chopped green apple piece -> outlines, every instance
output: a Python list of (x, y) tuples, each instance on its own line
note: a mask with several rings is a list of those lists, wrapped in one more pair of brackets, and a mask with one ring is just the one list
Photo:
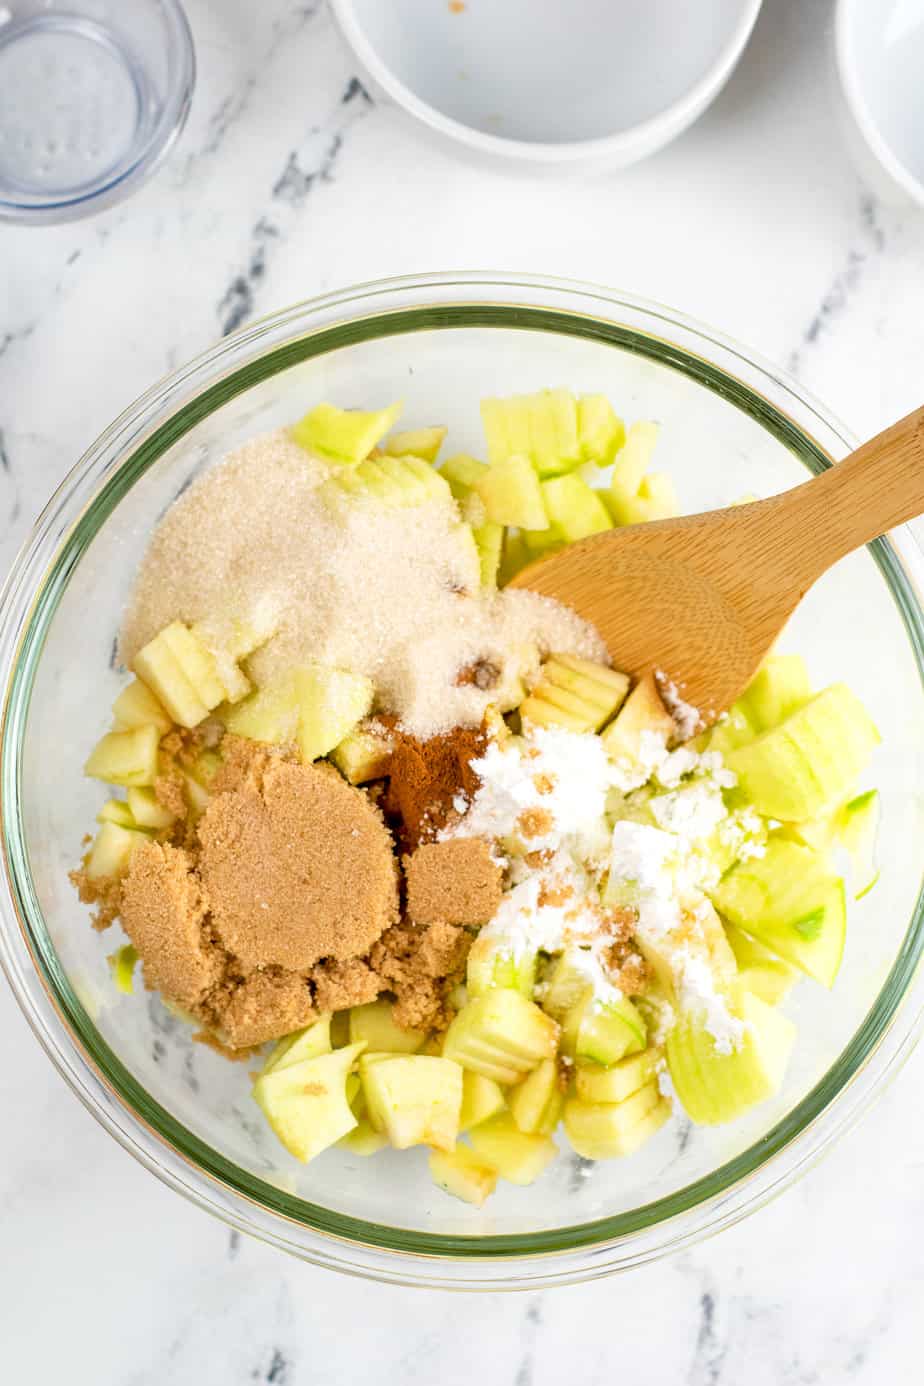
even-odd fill
[(602, 395), (590, 395), (579, 398), (577, 407), (578, 429), (582, 457), (586, 461), (595, 463), (600, 467), (609, 466), (626, 440), (625, 424), (615, 413), (608, 399)]
[(362, 1051), (363, 1045), (351, 1046), (274, 1069), (258, 1078), (253, 1089), (253, 1095), (278, 1139), (296, 1159), (306, 1163), (339, 1140), (358, 1124), (347, 1098), (346, 1081), (351, 1069)]
[(87, 776), (127, 787), (153, 785), (157, 777), (157, 760), (159, 733), (156, 726), (143, 726), (124, 732), (112, 732), (104, 735), (93, 750), (84, 767), (84, 772)]
[(161, 735), (167, 734), (174, 725), (170, 716), (154, 694), (139, 678), (133, 678), (117, 697), (113, 705), (113, 713), (116, 730), (121, 731), (134, 729), (148, 725), (155, 725)]
[(628, 1054), (644, 1049), (648, 1039), (645, 1024), (639, 1012), (627, 997), (617, 1001), (601, 1003), (591, 997), (580, 1003), (576, 1011), (567, 1016), (563, 1025), (563, 1037), (574, 1035), (573, 1052), (576, 1059), (593, 1061), (604, 1066), (613, 1065)]
[(307, 665), (293, 670), (224, 713), (225, 725), (232, 733), (260, 741), (281, 744), (292, 741), (297, 743), (303, 762), (309, 763), (336, 748), (370, 710), (373, 694), (373, 684), (367, 677), (319, 665)]
[(377, 1131), (365, 1116), (358, 1116), (357, 1125), (337, 1142), (338, 1146), (348, 1150), (353, 1154), (368, 1158), (389, 1146), (388, 1138), (384, 1132)]
[(157, 831), (169, 829), (175, 820), (174, 815), (160, 803), (152, 787), (129, 787), (127, 792), (128, 806), (135, 825), (141, 828)]
[(443, 426), (434, 426), (420, 429), (397, 432), (391, 435), (385, 443), (385, 452), (390, 455), (400, 457), (409, 455), (417, 457), (430, 464), (434, 465), (448, 429)]
[(586, 954), (576, 946), (568, 946), (552, 962), (543, 980), (542, 993), (542, 1008), (557, 1021), (562, 1022), (569, 1013), (591, 994), (592, 988), (590, 965)]
[(598, 1160), (625, 1157), (639, 1149), (664, 1123), (670, 1114), (670, 1105), (662, 1099), (656, 1080), (650, 1080), (632, 1094), (618, 1103), (591, 1103), (578, 1098), (570, 1098), (564, 1105), (564, 1128), (569, 1141), (576, 1152), (584, 1158)]
[(627, 431), (623, 445), (615, 455), (610, 489), (618, 498), (636, 497), (650, 463), (658, 438), (659, 428), (656, 423), (648, 421), (636, 421)]
[(564, 390), (544, 390), (525, 398), (529, 420), (529, 454), (534, 467), (540, 478), (554, 477), (568, 472), (580, 464), (582, 457), (578, 433), (577, 406), (573, 395)]
[(781, 1084), (795, 1037), (795, 1025), (787, 1017), (744, 989), (739, 987), (735, 1010), (744, 1026), (739, 1047), (720, 1046), (706, 1028), (705, 1015), (692, 1011), (682, 1012), (667, 1039), (666, 1052), (671, 1079), (678, 1096), (691, 1119), (702, 1124), (719, 1124), (732, 1120), (753, 1106), (776, 1093)]
[(758, 732), (743, 704), (739, 701), (734, 704), (704, 736), (705, 748), (712, 752), (716, 752), (725, 757), (733, 750), (754, 740)]
[(360, 1061), (360, 1073), (370, 1121), (376, 1129), (383, 1130), (394, 1148), (405, 1149), (417, 1144), (427, 1144), (446, 1151), (453, 1150), (458, 1135), (462, 1098), (462, 1069), (448, 1058), (423, 1055), (373, 1055)]
[(127, 829), (135, 829), (141, 826), (137, 823), (128, 803), (114, 799), (108, 799), (96, 816), (96, 821), (101, 824), (110, 822)]
[(469, 952), (467, 962), (466, 981), (469, 996), (473, 998), (484, 994), (493, 988), (513, 988), (529, 1000), (532, 996), (536, 976), (537, 954), (533, 952), (515, 954), (499, 945), (488, 936), (482, 935), (475, 939)]
[(467, 1203), (480, 1208), (496, 1187), (498, 1174), (493, 1165), (465, 1146), (457, 1145), (452, 1151), (434, 1150), (429, 1157), (429, 1168), (434, 1183), (445, 1192)]
[(539, 480), (528, 459), (521, 454), (515, 454), (502, 461), (492, 463), (476, 484), (475, 490), (484, 504), (486, 520), (500, 525), (513, 525), (525, 530), (547, 530), (549, 524)]
[(294, 441), (307, 450), (339, 463), (350, 464), (360, 463), (385, 436), (400, 416), (402, 404), (398, 402), (386, 408), (376, 411), (344, 410), (327, 403), (320, 403), (291, 428), (291, 435)]
[(123, 828), (113, 822), (104, 822), (97, 833), (86, 861), (86, 874), (92, 879), (120, 877), (127, 873), (132, 853), (137, 845), (149, 840), (143, 832)]
[(736, 960), (740, 984), (769, 1005), (777, 1005), (784, 998), (800, 975), (799, 970), (776, 954), (764, 944), (746, 934), (730, 922), (725, 927), (727, 939)]
[(505, 530), (502, 557), (498, 577), (498, 586), (503, 587), (511, 581), (513, 577), (531, 562), (534, 556), (529, 550), (526, 544), (526, 536), (518, 531), (513, 531), (509, 528)]
[(515, 989), (493, 988), (481, 996), (472, 998), (453, 1020), (445, 1037), (443, 1054), (465, 1067), (503, 1084), (512, 1083), (533, 1069), (544, 1058), (553, 1057), (556, 1051), (559, 1031), (557, 1024)]
[(819, 692), (778, 725), (726, 756), (728, 766), (738, 777), (738, 793), (764, 815), (785, 821), (797, 821), (813, 818), (848, 793), (878, 743), (880, 736), (862, 704), (845, 684), (836, 683)]
[(542, 497), (551, 526), (558, 537), (570, 543), (611, 529), (613, 524), (599, 493), (578, 475), (572, 473), (542, 481)]
[(475, 1151), (494, 1167), (502, 1178), (511, 1183), (523, 1186), (532, 1184), (555, 1158), (558, 1152), (555, 1143), (547, 1136), (524, 1134), (518, 1127), (509, 1113), (504, 1112), (481, 1123), (471, 1131), (469, 1138)]
[(353, 1007), (349, 1014), (349, 1030), (351, 1042), (365, 1041), (369, 1053), (414, 1054), (422, 1047), (427, 1037), (426, 1031), (402, 1028), (394, 1022), (392, 1003), (385, 998), (367, 1004)]
[(474, 526), (472, 531), (479, 556), (481, 585), (485, 588), (496, 588), (498, 575), (502, 553), (504, 529), (502, 525), (487, 521), (483, 524)]
[(879, 873), (876, 864), (876, 846), (880, 814), (880, 798), (877, 790), (871, 790), (853, 798), (840, 809), (836, 817), (836, 830), (840, 841), (849, 855), (854, 895), (858, 900), (866, 895), (878, 881)]
[(661, 699), (653, 676), (647, 673), (632, 689), (615, 718), (601, 733), (601, 738), (610, 760), (635, 767), (642, 759), (646, 737), (652, 737), (665, 746), (675, 733), (674, 720)]
[(463, 1071), (463, 1093), (460, 1117), (460, 1131), (466, 1131), (502, 1111), (505, 1105), (504, 1092), (497, 1082), (478, 1073), (467, 1070)]
[(125, 944), (108, 957), (113, 982), (117, 990), (123, 994), (128, 995), (134, 994), (133, 973), (139, 957), (137, 950), (130, 944)]
[(509, 1109), (515, 1123), (519, 1130), (525, 1134), (547, 1136), (552, 1134), (559, 1123), (564, 1099), (561, 1089), (557, 1062), (552, 1058), (543, 1060), (522, 1082), (512, 1089), (509, 1098)]
[(596, 1062), (581, 1060), (575, 1066), (577, 1096), (584, 1102), (609, 1104), (622, 1102), (655, 1077), (661, 1057), (657, 1049), (649, 1048), (621, 1059), (609, 1067), (603, 1067)]
[(574, 731), (597, 731), (616, 713), (626, 697), (629, 686), (628, 676), (599, 664), (569, 655), (551, 655), (543, 666), (540, 680), (521, 707), (521, 717), (540, 726), (563, 725)]
[(808, 671), (801, 655), (771, 655), (765, 661), (739, 701), (755, 732), (760, 733), (778, 725), (809, 700), (811, 693)]
[(447, 459), (441, 466), (439, 475), (446, 480), (455, 499), (463, 501), (477, 488), (480, 481), (488, 471), (487, 464), (465, 454), (458, 454)]
[[(198, 725), (212, 709), (224, 700), (224, 693), (215, 673), (214, 662), (208, 652), (197, 648), (198, 642), (192, 637), (195, 655), (188, 668), (183, 659), (189, 657), (189, 645), (181, 639), (177, 641), (168, 637), (173, 628), (168, 626), (138, 652), (133, 663), (134, 671), (153, 692), (175, 723), (188, 728)], [(176, 622), (174, 626), (190, 634), (180, 623)]]
[(843, 953), (846, 923), (843, 880), (833, 874), (827, 856), (785, 838), (770, 838), (764, 856), (741, 861), (729, 871), (712, 893), (713, 904), (727, 920), (827, 987), (833, 985)]
[(370, 730), (359, 725), (355, 730), (349, 733), (331, 752), (330, 758), (348, 781), (353, 785), (363, 784), (387, 775), (392, 753), (392, 742), (388, 736)]
[(226, 701), (233, 704), (245, 697), (252, 689), (250, 681), (239, 667), (238, 656), (214, 642), (202, 625), (192, 625), (189, 633), (210, 656), (214, 662), (214, 670)]
[(365, 463), (361, 467), (377, 467), (378, 473), (397, 488), (397, 496), (401, 503), (411, 505), (419, 504), (431, 498), (448, 498), (451, 492), (448, 482), (427, 463), (422, 459), (414, 456), (396, 457), (387, 456), (378, 459), (377, 463)]
[[(330, 1036), (331, 1015), (326, 1013), (307, 1027), (283, 1038), (277, 1042), (267, 1059), (261, 1072), (261, 1076), (331, 1052), (332, 1048)], [(349, 1098), (349, 1085), (355, 1081), (350, 1074), (347, 1085), (347, 1094)]]

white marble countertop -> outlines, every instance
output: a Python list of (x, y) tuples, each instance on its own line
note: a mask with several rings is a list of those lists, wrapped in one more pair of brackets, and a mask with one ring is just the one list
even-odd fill
[[(830, 0), (768, 0), (742, 64), (713, 109), (675, 145), (633, 171), (554, 180), (465, 164), (422, 140), (397, 112), (368, 100), (320, 0), (188, 0), (201, 72), (190, 123), (167, 165), (136, 198), (96, 219), (50, 230), (0, 229), (0, 568), (6, 565), (41, 503), (94, 436), (150, 381), (250, 317), (345, 283), (420, 269), (486, 267), (541, 271), (615, 284), (705, 318), (789, 368), (861, 434), (921, 403), (923, 216), (878, 205), (846, 160), (826, 70)], [(916, 1096), (924, 1065), (920, 1052), (857, 1131), (781, 1201), (698, 1250), (610, 1282), (526, 1297), (425, 1295), (337, 1278), (240, 1239), (157, 1183), (92, 1122), (39, 1051), (8, 993), (0, 987), (0, 1097), (5, 1115), (0, 1153), (2, 1376), (9, 1383), (68, 1381), (73, 1386), (351, 1385), (365, 1379), (446, 1386), (545, 1386), (575, 1377), (590, 1386), (621, 1376), (641, 1383), (740, 1386), (902, 1382), (919, 1379), (924, 1253), (924, 1115)]]

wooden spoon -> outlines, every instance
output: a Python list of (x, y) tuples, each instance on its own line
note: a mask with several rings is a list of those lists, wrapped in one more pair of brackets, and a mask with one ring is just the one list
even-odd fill
[(868, 442), (843, 461), (805, 483), (769, 499), (702, 514), (617, 529), (579, 541), (527, 567), (510, 582), (512, 587), (525, 587), (569, 605), (600, 631), (616, 667), (639, 678), (653, 671), (699, 712), (702, 726), (708, 725), (742, 693), (808, 588), (838, 559), (892, 528), (924, 512), (924, 411), (922, 407)]

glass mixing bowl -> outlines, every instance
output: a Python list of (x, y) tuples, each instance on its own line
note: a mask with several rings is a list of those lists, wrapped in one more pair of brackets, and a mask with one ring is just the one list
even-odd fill
[(622, 413), (663, 423), (657, 464), (673, 473), (688, 511), (787, 488), (850, 451), (849, 437), (791, 381), (726, 340), (659, 307), (596, 288), (524, 277), (457, 274), (380, 282), (320, 298), (256, 323), (169, 377), (129, 408), (77, 464), (49, 503), (14, 567), (0, 602), (0, 655), (5, 692), (0, 791), (7, 886), (0, 899), (2, 959), (14, 992), (44, 1047), (82, 1101), (122, 1144), (169, 1185), (240, 1229), (322, 1265), (395, 1282), (476, 1288), (534, 1287), (592, 1277), (643, 1262), (724, 1227), (772, 1197), (842, 1134), (910, 1051), (922, 1015), (921, 772), (923, 745), (921, 559), (909, 534), (900, 532), (841, 563), (810, 593), (787, 633), (787, 646), (805, 652), (816, 684), (844, 677), (867, 702), (885, 737), (869, 776), (882, 790), (881, 881), (869, 897), (853, 907), (844, 967), (833, 992), (803, 981), (786, 1006), (800, 1027), (794, 1058), (781, 1093), (732, 1126), (709, 1130), (673, 1121), (633, 1158), (593, 1166), (565, 1153), (533, 1188), (504, 1187), (481, 1212), (455, 1202), (430, 1184), (424, 1151), (362, 1159), (335, 1148), (305, 1168), (286, 1157), (250, 1101), (247, 1065), (229, 1063), (191, 1039), (191, 1031), (148, 993), (122, 996), (111, 986), (106, 958), (115, 941), (93, 931), (66, 878), (105, 792), (80, 772), (123, 678), (113, 666), (113, 639), (139, 554), (163, 510), (198, 472), (249, 436), (294, 418), (322, 397), (369, 408), (403, 395), (408, 425), (448, 422), (454, 448), (479, 451), (478, 398), (553, 385), (608, 394)]

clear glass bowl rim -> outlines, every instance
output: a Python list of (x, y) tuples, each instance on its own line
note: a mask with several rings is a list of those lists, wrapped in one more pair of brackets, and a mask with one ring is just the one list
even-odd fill
[(94, 214), (121, 201), (151, 176), (165, 159), (182, 132), (190, 111), (197, 73), (195, 45), (186, 12), (180, 0), (157, 0), (169, 29), (168, 40), (172, 48), (169, 85), (157, 123), (146, 142), (139, 146), (130, 160), (103, 175), (93, 184), (67, 195), (49, 197), (43, 200), (19, 200), (0, 197), (0, 221), (27, 225), (60, 224)]
[[(637, 352), (686, 374), (754, 417), (815, 473), (852, 448), (854, 440), (796, 382), (721, 334), (657, 304), (593, 285), (524, 274), (459, 272), (381, 280), (318, 297), (276, 313), (223, 340), (140, 396), (95, 442), (58, 487), (17, 557), (0, 596), (0, 673), (4, 689), (0, 750), (0, 808), (6, 888), (0, 895), (0, 960), (22, 1011), (56, 1067), (90, 1112), (141, 1163), (188, 1199), (235, 1227), (316, 1264), (393, 1283), (472, 1289), (533, 1288), (594, 1278), (679, 1250), (739, 1220), (787, 1187), (851, 1125), (907, 1058), (920, 1034), (924, 1010), (920, 961), (924, 948), (924, 895), (919, 894), (904, 941), (878, 997), (845, 1050), (807, 1096), (760, 1140), (730, 1162), (673, 1194), (620, 1215), (533, 1234), (462, 1237), (412, 1231), (354, 1219), (297, 1198), (225, 1160), (153, 1102), (105, 1043), (57, 962), (31, 880), (20, 806), (21, 747), (34, 676), (48, 625), (72, 570), (93, 535), (133, 482), (194, 424), (239, 392), (295, 362), (369, 338), (443, 327), (498, 326), (582, 336)], [(902, 616), (918, 668), (924, 677), (924, 561), (910, 533), (902, 530), (870, 546)]]

